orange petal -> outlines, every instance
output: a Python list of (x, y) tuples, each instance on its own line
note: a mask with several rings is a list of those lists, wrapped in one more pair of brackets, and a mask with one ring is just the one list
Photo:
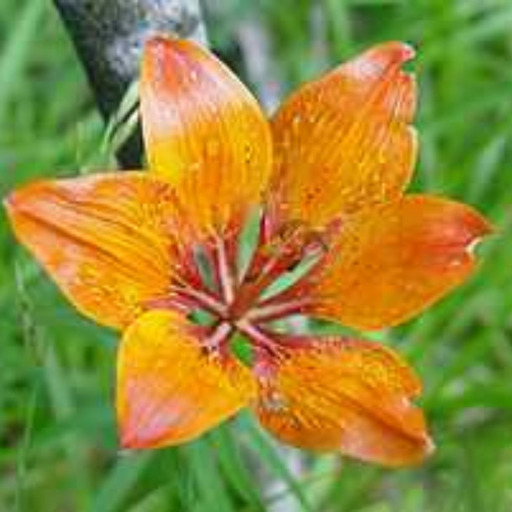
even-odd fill
[(177, 189), (180, 200), (199, 231), (217, 231), (226, 227), (233, 218), (242, 214), (247, 208), (260, 202), (262, 192), (266, 187), (271, 165), (271, 140), (269, 125), (256, 101), (231, 71), (212, 55), (192, 42), (158, 37), (148, 43), (144, 54), (141, 84), (141, 104), (143, 128), (151, 171), (169, 180)]
[(233, 360), (223, 360), (216, 354), (201, 347), (201, 339), (198, 329), (177, 313), (169, 311), (153, 311), (145, 314), (127, 329), (120, 347), (118, 357), (117, 396), (118, 419), (122, 447), (132, 449), (153, 448), (185, 442), (195, 438), (235, 413), (249, 402), (255, 392), (255, 385), (249, 370)]
[(172, 207), (170, 185), (136, 172), (103, 174), (72, 179), (34, 183), (11, 194), (5, 203), (17, 237), (34, 255), (57, 283), (70, 300), (81, 312), (102, 324), (117, 327), (126, 325), (139, 315), (146, 300), (162, 296), (168, 288), (174, 264), (170, 249), (173, 242), (171, 234), (177, 232), (171, 221), (176, 217)]
[(348, 326), (361, 329), (378, 329), (398, 324), (414, 316), (442, 297), (468, 277), (475, 267), (474, 248), (479, 239), (491, 231), (490, 224), (477, 212), (468, 206), (438, 197), (430, 196), (410, 195), (397, 201), (361, 212), (344, 220), (338, 238), (334, 241), (321, 273), (315, 280), (312, 292), (316, 303), (308, 312), (338, 321)]
[(290, 342), (300, 343), (300, 347), (289, 348), (273, 369), (260, 379), (260, 396), (257, 408), (257, 413), (262, 424), (281, 440), (292, 445), (312, 450), (325, 451), (338, 450), (342, 453), (356, 458), (389, 466), (400, 466), (418, 463), (433, 450), (433, 446), (427, 434), (422, 412), (409, 401), (421, 392), (420, 382), (408, 366), (395, 352), (374, 343), (336, 338), (298, 338)]
[(416, 136), (410, 124), (415, 112), (416, 90), (414, 78), (401, 70), (402, 64), (414, 56), (413, 49), (403, 43), (393, 42), (377, 46), (339, 67), (322, 78), (304, 86), (288, 99), (272, 119), (272, 127), (275, 144), (275, 162), (270, 201), (271, 207), (280, 222), (301, 220), (320, 228), (340, 214), (354, 211), (362, 207), (399, 197), (409, 182), (416, 158)]

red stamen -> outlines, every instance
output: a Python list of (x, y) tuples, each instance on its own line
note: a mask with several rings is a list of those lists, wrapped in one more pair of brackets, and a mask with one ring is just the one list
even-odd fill
[(234, 329), (234, 327), (228, 322), (221, 322), (213, 328), (212, 332), (203, 340), (203, 345), (206, 349), (211, 350), (219, 350), (222, 354), (224, 351), (224, 347)]
[(266, 323), (289, 316), (302, 313), (304, 308), (311, 304), (311, 300), (307, 298), (288, 301), (290, 302), (277, 302), (273, 304), (263, 305), (252, 310), (247, 313), (246, 318), (252, 322), (257, 323)]
[(190, 287), (171, 286), (170, 292), (179, 297), (190, 300), (195, 301), (194, 305), (198, 308), (201, 308), (222, 318), (226, 318), (228, 312), (226, 306), (215, 297), (205, 290), (200, 290)]
[(226, 304), (232, 304), (234, 299), (235, 285), (236, 279), (233, 269), (233, 262), (229, 261), (227, 250), (226, 243), (223, 239), (217, 237), (216, 244), (215, 259), (216, 265), (215, 265), (222, 295)]
[(243, 281), (238, 290), (232, 309), (232, 313), (235, 318), (241, 317), (250, 309), (260, 296), (264, 290), (270, 286), (282, 273), (298, 263), (302, 256), (302, 245), (298, 243), (300, 234), (294, 232), (291, 236), (284, 240), (277, 239), (273, 248), (271, 242), (257, 248), (254, 254), (248, 270)]
[(277, 357), (279, 357), (282, 350), (282, 348), (278, 340), (273, 338), (271, 334), (267, 333), (262, 329), (244, 319), (236, 322), (236, 326), (240, 332), (246, 335), (251, 341), (254, 349), (263, 353), (262, 355)]

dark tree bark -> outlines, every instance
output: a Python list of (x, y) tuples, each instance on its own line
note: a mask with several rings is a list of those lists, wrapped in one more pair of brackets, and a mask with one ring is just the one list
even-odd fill
[[(104, 119), (108, 120), (116, 110), (129, 86), (138, 75), (140, 57), (144, 43), (148, 38), (157, 33), (192, 39), (205, 43), (206, 39), (205, 30), (200, 9), (199, 0), (53, 0), (72, 39), (81, 61), (85, 69), (95, 96), (98, 107)], [(127, 168), (139, 168), (142, 160), (142, 145), (140, 129), (136, 132), (118, 152), (118, 159), (121, 166)]]

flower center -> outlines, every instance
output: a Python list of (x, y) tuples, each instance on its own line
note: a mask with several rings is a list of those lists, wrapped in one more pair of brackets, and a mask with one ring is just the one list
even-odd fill
[(210, 349), (225, 349), (234, 333), (238, 332), (249, 338), (252, 348), (265, 351), (275, 351), (282, 337), (272, 331), (274, 321), (302, 313), (309, 303), (307, 292), (309, 281), (323, 254), (325, 247), (321, 236), (300, 224), (289, 223), (272, 235), (267, 234), (263, 222), (258, 222), (255, 227), (249, 224), (248, 228), (224, 238), (217, 237), (198, 247), (194, 247), (183, 259), (183, 271), (172, 287), (170, 299), (164, 299), (173, 307), (178, 307), (209, 329), (205, 344)]

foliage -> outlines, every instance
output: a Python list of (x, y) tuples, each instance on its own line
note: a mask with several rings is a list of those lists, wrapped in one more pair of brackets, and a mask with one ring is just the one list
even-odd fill
[[(232, 0), (223, 3), (224, 16), (210, 27), (213, 42), (221, 49), (230, 50), (241, 19), (258, 19), (271, 35), (277, 68), (287, 90), (372, 43), (388, 39), (412, 41), (420, 51), (415, 67), (421, 87), (420, 117), (421, 161), (414, 188), (442, 193), (477, 206), (495, 222), (498, 232), (481, 250), (483, 265), (474, 279), (415, 321), (378, 337), (392, 341), (419, 370), (426, 386), (424, 402), (439, 450), (422, 468), (386, 472), (332, 456), (311, 456), (280, 449), (245, 416), (192, 444), (173, 449), (137, 454), (117, 454), (112, 405), (115, 336), (78, 316), (22, 249), (15, 245), (2, 211), (0, 217), (0, 510), (39, 511), (75, 510), (144, 512), (177, 511), (253, 512), (278, 509), (329, 512), (445, 512), (504, 512), (512, 509), (512, 386), (512, 290), (509, 276), (512, 247), (511, 173), (512, 90), (512, 4), (507, 0), (258, 0)], [(71, 46), (49, 2), (42, 0), (2, 0), (0, 10), (0, 196), (18, 184), (40, 177), (97, 169), (111, 164), (111, 156), (105, 150), (104, 131)]]

